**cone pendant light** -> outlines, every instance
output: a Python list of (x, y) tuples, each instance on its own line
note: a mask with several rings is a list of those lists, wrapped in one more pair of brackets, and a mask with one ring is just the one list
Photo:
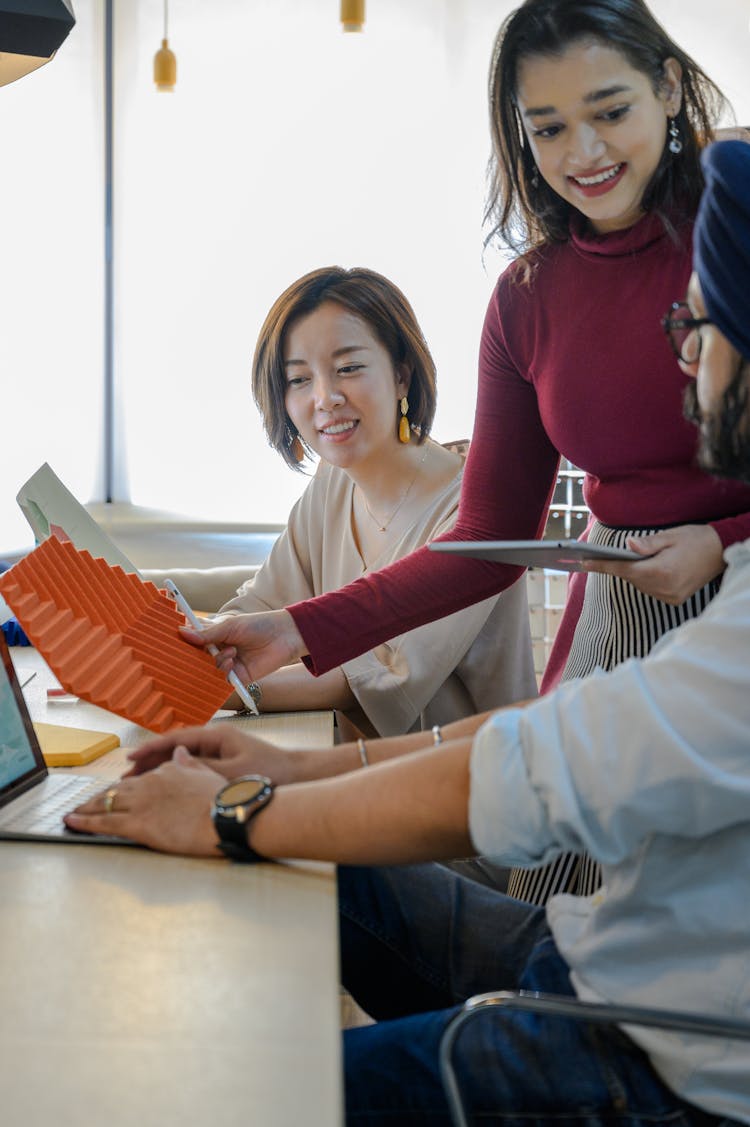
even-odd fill
[(0, 0), (0, 86), (11, 82), (42, 66), (53, 57), (75, 23), (75, 17), (69, 0)]

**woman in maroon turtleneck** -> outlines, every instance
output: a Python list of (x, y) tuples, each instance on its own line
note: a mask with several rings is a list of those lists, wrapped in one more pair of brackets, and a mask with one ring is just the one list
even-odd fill
[[(481, 345), (477, 411), (457, 522), (448, 539), (516, 539), (541, 535), (561, 453), (585, 471), (585, 497), (597, 523), (588, 536), (621, 542), (624, 530), (663, 530), (635, 541), (653, 559), (617, 568), (628, 580), (605, 580), (627, 635), (620, 644), (612, 640), (612, 620), (600, 631), (612, 652), (598, 655), (595, 664), (609, 666), (630, 653), (645, 653), (659, 633), (701, 609), (723, 569), (722, 548), (750, 534), (750, 489), (709, 480), (695, 465), (696, 432), (680, 415), (684, 379), (659, 323), (676, 293), (685, 292), (690, 271), (692, 222), (702, 186), (699, 137), (709, 138), (723, 98), (693, 61), (673, 43), (640, 0), (528, 0), (503, 24), (495, 46), (490, 85), (495, 162), (488, 213), (495, 236), (524, 253), (500, 278), (488, 308)], [(276, 621), (266, 621), (256, 642), (251, 625), (233, 640), (256, 677), (278, 663), (277, 653), (307, 654), (312, 669), (320, 672), (398, 632), (461, 608), (511, 583), (519, 571), (506, 565), (434, 555), (423, 550), (336, 593), (293, 606)], [(591, 576), (576, 575), (547, 682), (560, 674)], [(630, 605), (644, 591), (645, 612)]]
[[(594, 517), (586, 535), (599, 543), (626, 543), (652, 558), (575, 576), (544, 687), (561, 676), (581, 675), (645, 653), (662, 633), (699, 612), (718, 587), (725, 547), (750, 535), (750, 488), (709, 479), (695, 465), (696, 433), (681, 415), (684, 378), (659, 323), (677, 294), (685, 294), (690, 272), (692, 223), (702, 186), (699, 158), (702, 142), (709, 140), (724, 99), (698, 66), (669, 37), (640, 0), (528, 0), (505, 21), (495, 45), (490, 83), (494, 165), (488, 214), (494, 235), (521, 254), (500, 279), (490, 302), (482, 335), (477, 412), (457, 522), (447, 539), (519, 539), (542, 535), (561, 453), (585, 471), (584, 495)], [(236, 648), (239, 671), (255, 678), (300, 655), (320, 673), (396, 634), (469, 605), (509, 585), (520, 573), (510, 566), (420, 551), (333, 594), (216, 628), (205, 636)]]

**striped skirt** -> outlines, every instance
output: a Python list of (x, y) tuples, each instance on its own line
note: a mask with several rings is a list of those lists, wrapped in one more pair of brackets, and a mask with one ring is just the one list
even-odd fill
[[(562, 681), (585, 677), (596, 669), (610, 670), (629, 657), (644, 657), (664, 634), (685, 622), (698, 616), (719, 590), (720, 578), (713, 580), (680, 605), (674, 606), (642, 593), (631, 584), (618, 578), (593, 572), (587, 575), (582, 611), (576, 626)], [(601, 885), (601, 869), (595, 861), (585, 855), (563, 854), (550, 864), (538, 869), (513, 869), (508, 886), (509, 895), (532, 904), (543, 905), (554, 893), (565, 892), (588, 895)], [(628, 536), (646, 533), (655, 529), (614, 529), (594, 521), (588, 537), (590, 543), (624, 548)]]

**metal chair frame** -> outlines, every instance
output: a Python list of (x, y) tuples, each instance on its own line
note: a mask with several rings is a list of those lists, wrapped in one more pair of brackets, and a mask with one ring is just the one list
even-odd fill
[(695, 1014), (629, 1005), (618, 1005), (587, 1002), (571, 997), (524, 991), (514, 992), (503, 991), (476, 995), (468, 999), (461, 1010), (447, 1026), (441, 1038), (439, 1053), (440, 1072), (454, 1127), (470, 1127), (453, 1063), (453, 1052), (458, 1035), (470, 1020), (489, 1008), (513, 1009), (586, 1021), (598, 1024), (626, 1024), (656, 1027), (710, 1036), (717, 1036), (750, 1041), (750, 1021), (726, 1018), (713, 1018)]

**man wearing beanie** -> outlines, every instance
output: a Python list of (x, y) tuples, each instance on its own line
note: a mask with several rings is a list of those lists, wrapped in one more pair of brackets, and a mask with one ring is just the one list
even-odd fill
[[(721, 368), (725, 374), (726, 386), (716, 379), (709, 385), (707, 379), (689, 387), (686, 399), (686, 412), (701, 428), (700, 464), (717, 475), (748, 481), (750, 470), (750, 433), (747, 420), (750, 344), (750, 147), (739, 141), (726, 141), (709, 147), (703, 158), (706, 185), (694, 237), (694, 271), (688, 295), (692, 310), (698, 316), (706, 316), (720, 331), (724, 340), (715, 346), (728, 356)], [(719, 367), (715, 357), (710, 369)]]
[[(565, 685), (530, 706), (497, 711), (470, 737), (460, 722), (443, 729), (441, 746), (331, 778), (276, 787), (268, 801), (244, 822), (243, 839), (232, 847), (248, 861), (294, 857), (339, 861), (343, 980), (364, 1007), (385, 1020), (344, 1032), (347, 1123), (397, 1127), (448, 1127), (449, 1115), (438, 1066), (441, 1036), (466, 997), (495, 989), (544, 992), (750, 1021), (750, 540), (728, 548), (721, 591), (700, 617), (671, 632), (646, 657)], [(453, 1055), (471, 1121), (500, 1126), (616, 1123), (622, 1127), (750, 1124), (750, 1042), (640, 1026), (608, 1027), (495, 1008), (463, 1027)], [(722, 141), (705, 153), (706, 190), (696, 223), (694, 277), (663, 323), (681, 363), (697, 380), (687, 408), (699, 426), (701, 458), (708, 471), (750, 480), (750, 145)], [(101, 796), (67, 819), (76, 830), (122, 834), (155, 848), (219, 857), (219, 840), (209, 808), (228, 776), (255, 774), (272, 760), (262, 742), (219, 727), (176, 732), (139, 749), (138, 775), (118, 784), (116, 813), (106, 814)], [(591, 897), (554, 896), (544, 912), (426, 861), (480, 853), (507, 865), (538, 866), (564, 851), (588, 852), (603, 865), (604, 886)], [(288, 776), (304, 754), (276, 751)]]

